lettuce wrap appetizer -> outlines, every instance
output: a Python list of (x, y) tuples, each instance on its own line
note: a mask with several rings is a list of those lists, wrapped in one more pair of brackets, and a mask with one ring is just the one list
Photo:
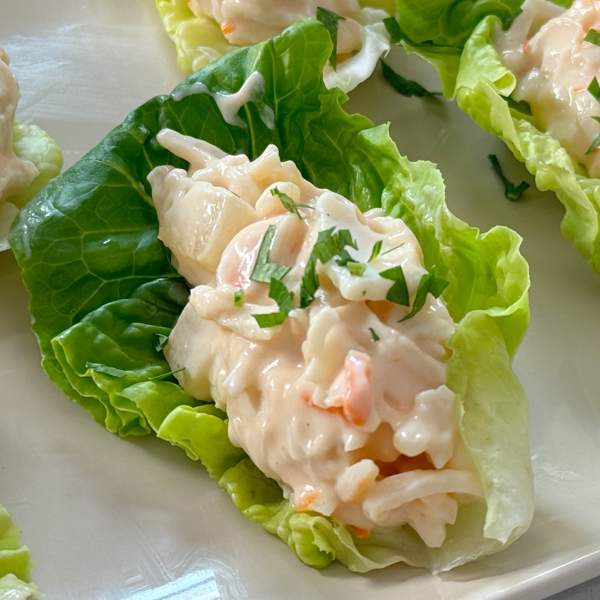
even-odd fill
[(373, 0), (362, 2), (358, 0), (289, 0), (274, 2), (267, 0), (156, 0), (156, 5), (166, 30), (176, 47), (179, 67), (186, 75), (203, 67), (211, 61), (237, 47), (255, 44), (273, 37), (298, 20), (317, 16), (329, 29), (335, 41), (335, 48), (325, 69), (325, 82), (328, 87), (338, 87), (347, 92), (370, 77), (382, 55), (390, 50), (389, 36), (382, 21), (393, 12), (393, 0)]
[(528, 266), (519, 252), (520, 236), (501, 226), (482, 235), (447, 211), (441, 175), (431, 162), (412, 162), (400, 155), (385, 125), (374, 126), (366, 117), (344, 113), (345, 93), (323, 85), (323, 70), (334, 48), (328, 30), (316, 20), (304, 20), (264, 43), (234, 51), (189, 77), (170, 94), (150, 99), (24, 208), (10, 237), (30, 297), (33, 322), (48, 376), (108, 430), (123, 436), (152, 434), (179, 447), (202, 464), (245, 516), (283, 540), (306, 565), (323, 568), (335, 560), (360, 573), (402, 561), (440, 572), (506, 547), (526, 530), (533, 515), (533, 493), (527, 434), (527, 403), (510, 363), (528, 324)]
[(48, 181), (59, 173), (62, 166), (62, 154), (56, 143), (41, 129), (35, 125), (15, 121), (15, 113), (19, 95), (18, 84), (9, 66), (9, 57), (0, 47), (0, 252), (8, 248), (8, 232), (20, 206), (35, 195)]
[(0, 505), (0, 600), (34, 600), (41, 598), (35, 585), (27, 582), (29, 576), (30, 564), (29, 549), (20, 543), (19, 532), (5, 508)]
[(476, 2), (452, 2), (446, 0), (418, 3), (408, 0), (398, 0), (399, 17), (407, 48), (420, 54), (437, 67), (444, 83), (445, 94), (456, 98), (457, 104), (481, 126), (503, 140), (517, 159), (523, 162), (532, 175), (539, 190), (555, 192), (566, 211), (560, 229), (596, 271), (600, 272), (600, 48), (600, 1), (554, 2), (543, 0)]

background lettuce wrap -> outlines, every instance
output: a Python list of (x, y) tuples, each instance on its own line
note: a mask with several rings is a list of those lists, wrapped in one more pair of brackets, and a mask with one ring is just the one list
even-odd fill
[(6, 197), (0, 198), (0, 251), (8, 249), (7, 237), (10, 226), (20, 208), (30, 199), (34, 196), (54, 177), (59, 174), (62, 167), (62, 153), (56, 142), (43, 130), (36, 125), (16, 121), (13, 128), (13, 144), (15, 155), (20, 158), (32, 162), (38, 173), (30, 184)]
[[(207, 16), (194, 14), (189, 6), (189, 0), (155, 0), (156, 7), (168, 36), (175, 45), (177, 56), (177, 63), (182, 72), (187, 75), (207, 65), (212, 61), (237, 47), (229, 43), (215, 20)], [(373, 43), (369, 44), (371, 57), (366, 59), (366, 64), (345, 76), (332, 78), (330, 87), (336, 85), (349, 92), (370, 75), (381, 54), (388, 51), (389, 47), (383, 26), (379, 24), (381, 31), (373, 32)], [(391, 15), (394, 11), (394, 0), (360, 0), (360, 5), (366, 8), (382, 9)], [(371, 18), (367, 17), (365, 24), (371, 24)], [(365, 72), (369, 64), (372, 68)]]
[[(537, 128), (531, 115), (525, 114), (509, 99), (517, 84), (516, 76), (505, 67), (493, 43), (493, 30), (501, 25), (508, 26), (519, 11), (523, 0), (489, 0), (469, 1), (435, 0), (420, 2), (413, 0), (398, 0), (398, 18), (406, 38), (405, 45), (408, 50), (420, 54), (438, 70), (446, 96), (455, 98), (459, 107), (483, 128), (502, 139), (517, 159), (522, 162), (534, 177), (537, 188), (541, 191), (554, 191), (564, 207), (565, 214), (560, 227), (563, 235), (572, 242), (596, 272), (600, 272), (600, 179), (589, 177), (585, 170), (572, 159), (567, 151), (555, 137)], [(567, 7), (572, 2), (562, 0), (554, 3)]]
[(8, 246), (7, 238), (10, 227), (20, 207), (41, 190), (46, 183), (60, 172), (62, 165), (62, 154), (56, 142), (44, 131), (36, 125), (23, 123), (14, 118), (19, 95), (18, 82), (9, 66), (10, 62), (4, 50), (0, 47), (0, 251), (6, 250)]
[[(181, 448), (203, 464), (243, 514), (286, 542), (303, 562), (321, 568), (337, 559), (354, 571), (369, 571), (403, 560), (438, 572), (505, 547), (525, 531), (532, 517), (533, 501), (527, 434), (527, 406), (521, 387), (511, 369), (511, 359), (524, 334), (528, 320), (528, 266), (519, 253), (520, 238), (511, 230), (499, 226), (482, 235), (449, 213), (445, 205), (442, 176), (430, 162), (411, 162), (399, 154), (385, 125), (374, 127), (366, 117), (346, 114), (341, 107), (347, 97), (338, 89), (326, 90), (321, 77), (333, 45), (324, 26), (309, 20), (295, 25), (268, 42), (235, 51), (189, 77), (171, 95), (155, 97), (131, 113), (124, 122), (28, 205), (12, 229), (11, 241), (31, 298), (31, 309), (45, 369), (51, 379), (107, 429), (122, 436), (153, 434)], [(283, 160), (294, 160), (308, 180), (351, 198), (362, 210), (382, 206), (389, 214), (403, 218), (420, 240), (427, 268), (437, 264), (439, 274), (451, 283), (443, 294), (453, 317), (460, 324), (450, 342), (448, 384), (456, 393), (460, 431), (482, 480), (486, 501), (464, 505), (442, 548), (429, 549), (408, 526), (376, 532), (361, 540), (342, 525), (315, 513), (294, 513), (277, 484), (263, 475), (243, 452), (228, 441), (226, 415), (211, 404), (190, 398), (174, 381), (160, 347), (187, 301), (187, 288), (170, 263), (168, 252), (157, 238), (157, 221), (146, 176), (159, 164), (185, 165), (156, 143), (156, 133), (165, 126), (217, 145), (230, 154), (243, 152), (253, 159), (271, 142), (278, 146)], [(264, 88), (239, 110), (240, 126), (226, 124), (210, 93), (193, 93), (200, 88), (232, 94), (257, 70), (264, 78)]]
[(0, 505), (0, 600), (34, 600), (40, 598), (36, 586), (27, 582), (29, 576), (30, 564), (29, 549), (20, 543), (19, 532), (5, 508)]

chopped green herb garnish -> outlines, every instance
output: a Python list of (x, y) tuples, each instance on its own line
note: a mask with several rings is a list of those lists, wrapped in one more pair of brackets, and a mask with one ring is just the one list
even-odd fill
[(401, 266), (397, 266), (380, 272), (379, 275), (384, 278), (394, 282), (386, 295), (386, 299), (391, 302), (405, 306), (409, 306), (410, 301), (409, 297), (409, 293), (404, 274)]
[(522, 195), (530, 186), (526, 181), (523, 181), (517, 185), (513, 184), (504, 174), (499, 161), (496, 155), (488, 155), (488, 158), (494, 170), (505, 186), (505, 197), (511, 201), (518, 201)]
[(374, 342), (378, 342), (380, 340), (380, 336), (377, 334), (373, 328), (369, 328), (369, 331)]
[(234, 294), (234, 306), (241, 308), (244, 304), (245, 300), (245, 296), (243, 290), (236, 290)]
[(449, 284), (449, 282), (437, 275), (434, 268), (430, 271), (422, 276), (417, 289), (412, 307), (409, 313), (403, 318), (399, 322), (405, 321), (411, 318), (421, 310), (426, 302), (427, 296), (430, 292), (435, 298), (438, 298)]
[(127, 370), (121, 369), (100, 363), (91, 362), (87, 361), (86, 364), (86, 369), (90, 369), (102, 374), (117, 378), (123, 377), (127, 374)]
[(317, 260), (323, 264), (328, 263), (333, 257), (338, 257), (337, 263), (341, 266), (345, 266), (352, 259), (345, 249), (348, 246), (355, 249), (358, 249), (355, 241), (352, 237), (350, 231), (346, 229), (336, 231), (334, 227), (319, 232), (318, 237), (309, 257), (301, 283), (300, 294), (300, 307), (305, 308), (309, 306), (314, 299), (315, 294), (319, 286), (319, 280), (316, 272)]
[(307, 308), (313, 301), (317, 290), (319, 286), (319, 279), (316, 270), (317, 260), (318, 260), (313, 246), (313, 249), (309, 258), (302, 278), (300, 290), (300, 308)]
[(587, 91), (593, 95), (596, 100), (600, 101), (600, 84), (597, 77), (594, 77), (587, 89)]
[(598, 46), (600, 46), (600, 32), (594, 29), (590, 29), (584, 39), (584, 41), (589, 42)]
[(167, 335), (162, 334), (158, 333), (160, 334), (156, 334), (157, 340), (156, 344), (155, 345), (155, 350), (158, 352), (162, 352), (169, 339)]
[(278, 305), (279, 311), (274, 313), (258, 314), (253, 315), (260, 328), (268, 328), (280, 325), (286, 320), (293, 307), (293, 294), (280, 279), (272, 278), (269, 285), (269, 297), (274, 300)]
[[(594, 139), (587, 150), (585, 154), (587, 155), (591, 154), (597, 149), (600, 147), (600, 134)], [(593, 117), (596, 121), (600, 123), (600, 117)]]
[(272, 241), (276, 231), (275, 225), (269, 225), (260, 245), (256, 261), (250, 276), (251, 281), (263, 283), (270, 283), (271, 279), (283, 279), (290, 270), (289, 266), (269, 262), (269, 257)]
[(312, 209), (311, 205), (296, 203), (290, 196), (276, 188), (271, 188), (271, 194), (278, 197), (285, 209), (291, 213), (296, 215), (301, 221), (303, 218), (299, 211), (299, 208), (307, 208)]
[(269, 328), (273, 327), (278, 326), (284, 323), (287, 318), (287, 314), (280, 312), (273, 312), (275, 313), (258, 314), (254, 314), (253, 316), (260, 328)]
[(339, 15), (334, 12), (322, 7), (317, 7), (316, 16), (317, 20), (322, 23), (329, 33), (330, 35), (333, 46), (329, 61), (332, 68), (336, 70), (337, 64), (337, 40), (338, 26), (339, 22), (345, 20), (345, 18)]
[(333, 227), (319, 232), (317, 242), (314, 249), (316, 249), (318, 259), (324, 264), (328, 262), (336, 256), (345, 257), (344, 251), (346, 247), (350, 247), (358, 251), (358, 247), (349, 230), (345, 229), (337, 230)]
[(406, 36), (402, 30), (398, 21), (395, 17), (391, 16), (383, 20), (384, 25), (390, 37), (390, 42), (393, 44), (398, 44), (402, 41), (406, 39)]
[(407, 79), (392, 69), (385, 61), (381, 60), (382, 72), (385, 80), (399, 93), (404, 96), (411, 97), (431, 97), (440, 96), (441, 92), (431, 92), (417, 82)]
[(382, 248), (383, 242), (382, 240), (378, 240), (373, 246), (368, 262), (370, 263), (377, 259), (380, 253)]
[(345, 265), (349, 272), (354, 276), (361, 276), (364, 274), (367, 265), (363, 263), (351, 261)]
[(339, 266), (343, 266), (345, 267), (350, 262), (355, 262), (353, 258), (345, 248), (342, 248), (337, 255), (335, 263), (336, 262)]
[(158, 380), (172, 376), (184, 371), (185, 371), (185, 367), (181, 367), (181, 368), (169, 371), (170, 372), (163, 373), (154, 377), (149, 378), (147, 381), (153, 381)]

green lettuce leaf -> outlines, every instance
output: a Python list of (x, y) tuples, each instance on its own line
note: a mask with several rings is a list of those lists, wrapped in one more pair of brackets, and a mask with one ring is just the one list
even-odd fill
[(18, 208), (22, 206), (42, 189), (49, 181), (60, 173), (63, 161), (61, 150), (55, 141), (44, 131), (36, 125), (24, 123), (16, 120), (13, 127), (13, 146), (15, 154), (21, 159), (31, 161), (37, 169), (38, 173), (34, 180), (28, 186), (0, 199), (0, 251), (8, 248), (7, 238), (10, 227), (18, 212)]
[(0, 506), (0, 599), (2, 599), (4, 593), (6, 598), (13, 598), (7, 594), (9, 591), (19, 589), (19, 585), (28, 586), (22, 582), (27, 580), (29, 576), (30, 564), (30, 558), (29, 549), (20, 543), (20, 533), (14, 524), (9, 514), (4, 507)]
[(600, 179), (589, 178), (571, 158), (560, 142), (551, 135), (536, 128), (530, 116), (523, 114), (510, 106), (507, 99), (516, 87), (516, 78), (503, 64), (492, 42), (493, 30), (498, 20), (493, 17), (487, 17), (477, 27), (467, 42), (462, 55), (454, 93), (459, 106), (481, 126), (503, 140), (517, 159), (524, 163), (527, 169), (535, 178), (536, 187), (542, 191), (553, 190), (564, 207), (565, 214), (561, 224), (562, 233), (588, 261), (595, 271), (600, 272)]
[[(407, 50), (419, 54), (437, 69), (443, 83), (444, 95), (455, 98), (459, 107), (483, 128), (502, 139), (517, 159), (523, 163), (535, 179), (536, 187), (541, 191), (553, 191), (566, 210), (561, 225), (562, 234), (571, 241), (596, 272), (600, 272), (600, 179), (588, 177), (584, 169), (575, 162), (558, 140), (548, 133), (539, 130), (530, 115), (525, 115), (507, 101), (516, 86), (516, 77), (504, 66), (492, 40), (494, 28), (504, 24), (516, 14), (520, 1), (497, 0), (465, 3), (465, 18), (459, 20), (461, 2), (434, 2), (441, 12), (425, 11), (425, 4), (405, 0), (399, 0), (399, 9), (404, 18), (402, 25), (417, 41), (428, 40), (425, 44), (404, 43)], [(461, 48), (438, 45), (451, 43), (464, 44)], [(451, 31), (462, 31), (460, 36), (452, 38)], [(568, 1), (555, 3), (567, 6), (572, 2)]]
[[(481, 234), (452, 215), (445, 206), (443, 178), (431, 162), (411, 162), (399, 154), (386, 125), (375, 126), (365, 117), (344, 112), (345, 93), (325, 88), (321, 75), (332, 50), (330, 36), (321, 24), (308, 19), (258, 46), (236, 50), (186, 79), (171, 95), (154, 98), (135, 110), (98, 145), (25, 207), (12, 231), (11, 241), (31, 298), (33, 322), (48, 376), (106, 428), (123, 436), (151, 432), (184, 450), (191, 459), (200, 461), (244, 515), (284, 541), (304, 563), (320, 568), (337, 559), (354, 571), (367, 571), (403, 561), (441, 571), (506, 546), (528, 527), (533, 505), (527, 434), (526, 400), (509, 364), (528, 323), (528, 267), (519, 253), (520, 237), (502, 226)], [(192, 399), (172, 380), (160, 348), (162, 337), (169, 332), (188, 295), (171, 265), (168, 252), (157, 239), (157, 222), (146, 177), (154, 165), (183, 163), (156, 144), (156, 133), (165, 126), (218, 145), (226, 152), (258, 156), (270, 142), (277, 145), (284, 160), (293, 160), (310, 181), (351, 198), (363, 211), (377, 206), (406, 221), (421, 242), (426, 264), (451, 283), (443, 294), (458, 328), (450, 343), (448, 383), (456, 393), (461, 435), (481, 477), (486, 501), (461, 506), (458, 522), (448, 530), (448, 540), (441, 549), (429, 549), (409, 526), (374, 532), (368, 539), (359, 539), (345, 526), (315, 513), (295, 513), (276, 483), (266, 478), (228, 438), (226, 415), (211, 404)], [(212, 92), (235, 93), (255, 70), (265, 79), (262, 94), (239, 109), (240, 126), (227, 124), (209, 93), (194, 93), (200, 83)]]
[(194, 15), (190, 9), (187, 0), (155, 0), (157, 9), (166, 31), (176, 48), (178, 66), (183, 73), (188, 74), (203, 67), (220, 56), (230, 51), (233, 47), (229, 45), (218, 25), (213, 19)]
[(56, 141), (37, 125), (16, 120), (13, 129), (13, 145), (15, 153), (21, 159), (31, 161), (38, 170), (38, 174), (31, 184), (25, 189), (16, 194), (5, 199), (20, 207), (39, 192), (49, 181), (60, 173), (63, 162), (62, 152)]
[(401, 25), (403, 31), (411, 42), (419, 44), (426, 42), (436, 46), (461, 48), (477, 24), (485, 17), (489, 15), (495, 15), (506, 24), (510, 22), (519, 11), (524, 0), (396, 0), (397, 17)]

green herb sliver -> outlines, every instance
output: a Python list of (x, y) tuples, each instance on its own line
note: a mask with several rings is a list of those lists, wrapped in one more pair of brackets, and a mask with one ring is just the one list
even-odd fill
[(398, 44), (403, 41), (407, 39), (407, 37), (402, 30), (398, 21), (395, 17), (391, 16), (384, 19), (383, 22), (384, 25), (390, 38), (390, 42), (393, 44)]
[(325, 8), (319, 6), (317, 7), (316, 16), (317, 20), (326, 28), (330, 35), (333, 47), (329, 60), (330, 65), (335, 70), (337, 66), (337, 35), (339, 22), (345, 20), (345, 18)]
[(378, 342), (381, 338), (380, 337), (373, 328), (369, 327), (368, 329), (374, 342)]
[[(586, 151), (586, 155), (592, 154), (596, 149), (600, 147), (600, 134), (598, 134), (594, 140), (592, 142), (589, 147)], [(593, 117), (596, 121), (600, 123), (600, 117), (596, 116), (594, 117)]]
[(441, 92), (432, 92), (427, 89), (417, 82), (407, 79), (392, 69), (385, 61), (381, 60), (382, 72), (384, 78), (391, 87), (403, 96), (410, 97), (434, 97), (441, 96)]
[(531, 185), (525, 181), (523, 181), (517, 185), (514, 184), (505, 176), (499, 161), (496, 155), (490, 154), (488, 157), (493, 169), (504, 184), (505, 190), (505, 197), (511, 201), (518, 201), (522, 195)]
[(239, 308), (243, 307), (243, 306), (245, 302), (245, 296), (243, 290), (239, 289), (234, 292), (233, 302), (235, 307)]
[(403, 270), (401, 266), (396, 266), (379, 273), (380, 276), (394, 282), (390, 289), (388, 291), (386, 297), (387, 300), (394, 303), (405, 306), (409, 306), (410, 302), (409, 293)]
[(313, 301), (317, 290), (319, 286), (319, 280), (316, 272), (317, 260), (324, 264), (335, 257), (339, 256), (338, 265), (345, 266), (353, 260), (345, 250), (347, 246), (357, 250), (358, 248), (349, 230), (345, 229), (336, 231), (334, 226), (332, 228), (325, 230), (319, 232), (317, 239), (309, 257), (302, 279), (300, 291), (300, 308), (307, 308)]
[(278, 312), (262, 314), (254, 314), (253, 316), (260, 328), (268, 328), (280, 325), (285, 322), (289, 314), (293, 308), (293, 294), (280, 279), (272, 278), (269, 285), (269, 297), (277, 303), (279, 310)]
[(290, 270), (289, 266), (269, 262), (269, 257), (271, 245), (276, 231), (275, 225), (269, 225), (260, 245), (256, 261), (250, 276), (251, 281), (263, 283), (270, 283), (271, 279), (283, 279)]
[(304, 220), (303, 217), (299, 211), (299, 208), (305, 208), (312, 209), (313, 207), (309, 205), (305, 204), (301, 204), (296, 202), (288, 195), (284, 192), (281, 192), (277, 187), (271, 189), (271, 195), (278, 197), (281, 203), (287, 211), (297, 216), (300, 220)]
[(594, 77), (587, 89), (587, 91), (593, 95), (596, 100), (600, 101), (600, 82), (599, 82), (597, 77)]
[(437, 275), (434, 267), (431, 271), (423, 275), (419, 282), (412, 308), (408, 314), (399, 321), (400, 322), (406, 321), (416, 315), (423, 307), (426, 301), (428, 293), (431, 293), (436, 299), (440, 296), (449, 284), (449, 282)]
[(345, 265), (349, 272), (354, 276), (360, 277), (360, 276), (364, 275), (367, 265), (363, 263), (354, 261), (350, 261)]
[(600, 46), (600, 32), (594, 29), (590, 29), (584, 39), (584, 41)]
[(382, 240), (378, 240), (373, 246), (371, 253), (367, 262), (370, 263), (377, 259), (377, 258), (381, 252), (383, 242)]

